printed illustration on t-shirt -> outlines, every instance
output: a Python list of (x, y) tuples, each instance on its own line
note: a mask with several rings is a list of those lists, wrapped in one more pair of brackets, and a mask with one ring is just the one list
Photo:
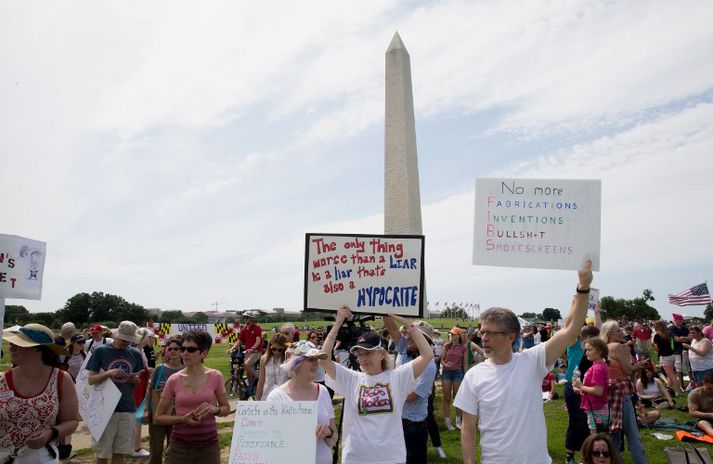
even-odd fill
[(363, 415), (393, 412), (393, 400), (389, 384), (384, 384), (378, 383), (373, 386), (361, 385), (357, 396), (358, 404), (358, 414)]
[(123, 371), (126, 375), (126, 377), (120, 378), (112, 378), (113, 381), (118, 384), (123, 384), (128, 382), (129, 380), (128, 376), (132, 373), (132, 364), (130, 359), (122, 357), (118, 357), (110, 361), (110, 362), (106, 370), (117, 369)]

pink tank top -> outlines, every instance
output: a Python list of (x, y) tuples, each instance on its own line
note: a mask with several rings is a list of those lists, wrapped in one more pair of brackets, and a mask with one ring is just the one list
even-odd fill
[(31, 435), (36, 430), (56, 425), (59, 409), (59, 369), (54, 368), (51, 373), (49, 380), (44, 390), (39, 394), (30, 398), (23, 396), (15, 390), (12, 380), (12, 369), (0, 374), (0, 450), (11, 450), (11, 455), (15, 455), (24, 445), (25, 439)]

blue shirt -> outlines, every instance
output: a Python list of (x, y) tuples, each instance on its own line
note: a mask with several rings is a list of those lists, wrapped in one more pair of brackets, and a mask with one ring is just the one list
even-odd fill
[[(435, 362), (431, 361), (427, 366), (419, 378), (416, 379), (416, 385), (413, 392), (419, 397), (415, 401), (409, 402), (405, 402), (402, 411), (402, 418), (408, 420), (415, 422), (424, 421), (428, 414), (427, 410), (428, 406), (428, 398), (432, 390), (436, 374), (436, 367)], [(395, 350), (398, 354), (397, 364), (402, 365), (412, 361), (413, 359), (407, 355), (407, 337), (401, 336)]]
[(568, 382), (572, 382), (573, 374), (575, 370), (579, 365), (584, 355), (584, 349), (580, 340), (576, 340), (575, 342), (566, 349), (567, 357), (567, 368), (565, 378)]
[(121, 393), (121, 397), (115, 409), (115, 412), (136, 412), (136, 406), (133, 394), (134, 384), (129, 382), (128, 374), (135, 373), (144, 368), (143, 361), (140, 351), (132, 346), (125, 349), (119, 349), (109, 344), (97, 346), (87, 363), (86, 369), (98, 373), (102, 371), (107, 371), (111, 369), (122, 369), (128, 376), (120, 379), (106, 379), (113, 381), (115, 385)]

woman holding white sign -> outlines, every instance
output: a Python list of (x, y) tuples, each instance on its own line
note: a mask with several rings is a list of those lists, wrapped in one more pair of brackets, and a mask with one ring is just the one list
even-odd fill
[[(403, 324), (410, 337), (415, 341), (419, 354), (416, 360), (393, 369), (390, 362), (392, 358), (386, 350), (382, 338), (374, 330), (359, 336), (356, 344), (350, 350), (357, 357), (362, 371), (356, 372), (330, 360), (320, 360), (320, 365), (325, 369), (327, 385), (344, 397), (342, 463), (348, 464), (353, 462), (383, 464), (406, 462), (406, 451), (402, 421), (402, 410), (406, 397), (413, 391), (417, 379), (433, 359), (433, 350), (421, 331), (409, 321), (399, 316), (383, 316), (393, 318)], [(327, 354), (332, 351), (339, 329), (345, 321), (352, 318), (352, 313), (347, 306), (341, 306), (336, 315), (335, 322), (324, 343), (323, 349)]]
[(332, 464), (332, 449), (337, 441), (337, 430), (334, 419), (334, 412), (330, 396), (327, 388), (314, 382), (318, 369), (318, 360), (329, 358), (326, 353), (316, 348), (312, 342), (301, 341), (289, 347), (291, 355), (285, 363), (285, 369), (289, 378), (287, 382), (271, 391), (267, 397), (267, 401), (317, 401), (318, 424), (315, 432), (317, 441), (316, 456), (315, 464)]

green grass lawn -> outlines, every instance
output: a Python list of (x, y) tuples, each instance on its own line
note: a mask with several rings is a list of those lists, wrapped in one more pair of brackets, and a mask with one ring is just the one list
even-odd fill
[[(550, 455), (555, 463), (565, 463), (564, 439), (568, 421), (566, 410), (563, 409), (563, 400), (559, 399), (544, 405), (548, 436), (548, 447)], [(458, 430), (449, 432), (444, 429), (442, 411), (442, 396), (438, 393), (435, 408), (437, 419), (442, 428), (441, 437), (444, 449), (449, 457), (444, 460), (439, 458), (429, 443), (428, 462), (457, 463), (462, 462), (460, 455), (460, 434)], [(641, 433), (648, 459), (650, 464), (667, 464), (663, 449), (668, 446), (676, 446), (679, 442), (675, 440), (660, 440), (653, 436), (651, 430), (642, 428)], [(227, 377), (229, 366), (229, 357), (225, 352), (227, 345), (222, 344), (213, 346), (206, 362), (207, 366), (220, 370)], [(690, 415), (677, 411), (663, 411), (663, 417), (671, 417), (681, 421), (690, 419)], [(5, 370), (10, 367), (6, 357), (0, 361), (0, 369)], [(221, 446), (230, 447), (230, 439), (221, 437)], [(628, 453), (624, 453), (625, 463), (632, 463)], [(680, 407), (685, 404), (685, 398), (677, 398)], [(7, 343), (3, 341), (3, 350), (7, 354), (8, 347)], [(557, 390), (562, 397), (562, 387), (558, 385)], [(335, 411), (339, 414), (339, 405), (335, 403)], [(700, 444), (700, 446), (710, 447), (710, 445)], [(709, 453), (713, 454), (713, 449), (709, 449)]]

